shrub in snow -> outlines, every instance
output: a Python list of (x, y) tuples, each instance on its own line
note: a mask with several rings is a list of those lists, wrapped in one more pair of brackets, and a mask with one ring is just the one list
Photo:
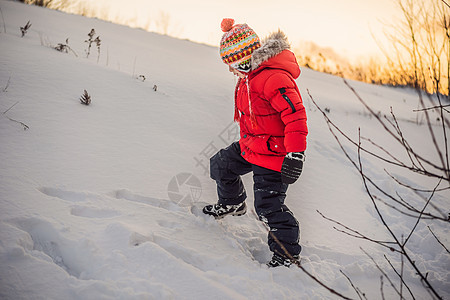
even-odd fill
[(85, 105), (89, 105), (91, 102), (91, 97), (85, 89), (84, 92), (81, 97), (80, 100), (81, 103)]
[(22, 36), (20, 37), (24, 37), (27, 32), (28, 29), (30, 28), (32, 24), (31, 24), (29, 20), (24, 27), (20, 27), (21, 33), (22, 31)]
[(68, 53), (69, 50), (74, 53), (74, 54), (77, 58), (78, 56), (75, 52), (70, 46), (69, 48), (68, 41), (68, 37), (65, 44), (61, 43), (58, 43), (58, 45), (52, 48), (60, 52)]
[(101, 40), (99, 36), (97, 36), (94, 40), (95, 30), (96, 29), (91, 29), (90, 33), (88, 34), (89, 38), (88, 40), (84, 40), (86, 41), (84, 42), (88, 44), (88, 49), (86, 50), (87, 58), (89, 57), (92, 45), (94, 43), (96, 44), (98, 52), (98, 57), (97, 61), (99, 60), (100, 52)]

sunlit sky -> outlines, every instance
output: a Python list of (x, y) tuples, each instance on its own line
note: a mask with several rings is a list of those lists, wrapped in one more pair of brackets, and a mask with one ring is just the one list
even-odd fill
[(210, 0), (82, 0), (89, 2), (116, 17), (131, 20), (134, 26), (145, 27), (149, 25), (151, 30), (157, 30), (157, 21), (160, 17), (162, 12), (167, 13), (170, 17), (168, 33), (174, 36), (212, 45), (218, 45), (221, 36), (220, 23), (223, 17), (234, 18), (237, 23), (246, 23), (255, 30), (261, 38), (279, 28), (287, 34), (291, 43), (294, 47), (304, 41), (311, 41), (322, 47), (331, 47), (338, 53), (351, 59), (359, 56), (380, 53), (372, 34), (378, 37), (383, 37), (383, 23), (391, 24), (393, 19), (401, 19), (399, 10), (395, 4), (395, 0), (277, 0), (224, 0), (220, 1)]

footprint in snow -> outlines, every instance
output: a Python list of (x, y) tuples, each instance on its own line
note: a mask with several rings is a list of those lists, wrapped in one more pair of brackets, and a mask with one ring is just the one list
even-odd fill
[(31, 237), (32, 243), (32, 249), (29, 250), (31, 255), (45, 261), (52, 262), (68, 274), (81, 279), (83, 271), (89, 267), (93, 261), (97, 261), (93, 254), (97, 251), (95, 244), (88, 240), (72, 240), (68, 239), (63, 235), (62, 231), (57, 229), (53, 224), (45, 220), (37, 218), (25, 218), (23, 219), (16, 219), (12, 225), (25, 232)]
[(77, 206), (72, 206), (70, 213), (75, 216), (89, 218), (110, 218), (115, 217), (121, 215), (118, 211), (114, 210), (87, 206), (83, 206), (75, 205)]
[(147, 242), (153, 242), (154, 239), (153, 236), (148, 236), (140, 234), (136, 232), (133, 232), (130, 236), (129, 242), (130, 246), (139, 246), (144, 243)]
[(161, 208), (171, 211), (179, 211), (183, 209), (178, 205), (169, 200), (163, 199), (159, 199), (135, 194), (128, 190), (124, 189), (120, 190), (117, 190), (114, 194), (115, 198), (143, 204)]
[(40, 187), (38, 190), (42, 193), (51, 197), (53, 197), (72, 202), (80, 202), (84, 201), (88, 199), (90, 195), (87, 193), (83, 192), (79, 192), (69, 191), (57, 188), (47, 187)]

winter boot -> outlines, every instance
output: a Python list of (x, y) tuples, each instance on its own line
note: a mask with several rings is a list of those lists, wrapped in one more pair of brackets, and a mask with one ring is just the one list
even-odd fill
[(286, 257), (280, 255), (276, 253), (274, 253), (272, 258), (266, 265), (270, 268), (278, 267), (281, 266), (290, 267), (290, 265), (298, 263), (299, 259), (299, 255), (293, 255), (292, 258), (294, 259), (290, 259)]
[(203, 208), (203, 213), (214, 217), (217, 219), (221, 219), (226, 216), (228, 215), (239, 216), (243, 215), (246, 213), (247, 209), (245, 202), (235, 205), (228, 205), (220, 204), (208, 205)]

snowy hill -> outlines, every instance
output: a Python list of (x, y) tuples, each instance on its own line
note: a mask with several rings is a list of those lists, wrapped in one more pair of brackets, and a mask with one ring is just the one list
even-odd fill
[[(200, 214), (201, 205), (216, 202), (215, 184), (205, 171), (209, 156), (238, 138), (236, 125), (232, 123), (235, 79), (220, 60), (216, 48), (100, 21), (9, 1), (0, 1), (6, 27), (0, 36), (0, 299), (336, 299), (334, 295), (316, 283), (298, 268), (268, 269), (264, 263), (271, 257), (266, 242), (267, 233), (253, 213), (218, 221)], [(316, 210), (378, 239), (388, 238), (362, 185), (360, 176), (347, 159), (330, 133), (322, 116), (309, 99), (307, 89), (321, 106), (329, 109), (331, 118), (352, 136), (356, 136), (359, 126), (364, 135), (389, 144), (383, 132), (340, 78), (303, 69), (298, 82), (308, 114), (310, 131), (305, 169), (298, 183), (291, 186), (286, 202), (301, 223), (302, 258), (306, 269), (332, 288), (353, 299), (358, 297), (341, 270), (371, 299), (380, 299), (380, 272), (372, 261), (360, 250), (361, 246), (383, 265), (385, 250), (373, 244), (338, 233)], [(414, 123), (418, 97), (411, 91), (350, 82), (360, 95), (381, 113), (387, 113), (392, 105), (408, 140), (424, 154), (432, 151), (426, 126)], [(450, 261), (448, 253), (434, 240), (425, 223), (420, 223), (412, 239), (416, 259), (428, 272), (441, 296), (450, 297)], [(387, 188), (393, 189), (381, 165), (367, 158), (365, 164), (371, 175)], [(88, 34), (93, 27), (101, 39), (100, 56), (95, 45), (87, 59), (86, 54)], [(395, 230), (407, 232), (414, 220), (401, 215), (391, 215)], [(436, 181), (417, 182), (417, 178), (397, 169), (395, 174), (409, 182), (432, 190)], [(443, 224), (432, 228), (444, 244), (449, 245), (448, 229)], [(416, 279), (411, 287), (421, 299), (432, 299)], [(67, 40), (75, 53), (62, 53), (51, 48)], [(243, 178), (249, 195), (248, 204), (252, 206), (252, 176), (248, 175)], [(91, 95), (92, 103), (88, 106), (80, 104), (79, 98), (85, 89)], [(450, 193), (443, 192), (437, 200), (448, 208)], [(395, 291), (385, 282), (384, 291), (387, 298), (397, 297)], [(23, 39), (19, 28), (29, 20), (32, 25)], [(405, 268), (405, 278), (416, 278), (413, 270)]]

